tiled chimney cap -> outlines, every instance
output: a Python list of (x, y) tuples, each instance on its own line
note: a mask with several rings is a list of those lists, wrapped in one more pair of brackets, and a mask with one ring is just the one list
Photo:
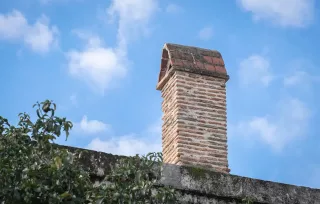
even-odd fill
[(219, 51), (199, 48), (195, 47), (166, 43), (163, 48), (162, 53), (161, 67), (159, 76), (157, 89), (160, 90), (166, 82), (166, 75), (169, 75), (169, 70), (178, 70), (190, 72), (222, 78), (227, 80), (230, 78), (228, 77), (224, 62), (221, 55)]

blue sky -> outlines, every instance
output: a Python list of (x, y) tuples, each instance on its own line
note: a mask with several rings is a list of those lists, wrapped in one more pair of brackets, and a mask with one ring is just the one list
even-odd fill
[(318, 125), (320, 121), (318, 105), (320, 77), (318, 52), (320, 31), (319, 20), (319, 5), (313, 0), (250, 0), (220, 1), (204, 0), (200, 3), (195, 1), (143, 0), (106, 0), (102, 1), (74, 0), (18, 0), (14, 1), (1, 1), (0, 6), (1, 100), (0, 115), (6, 117), (13, 123), (17, 122), (17, 113), (25, 111), (35, 116), (32, 106), (35, 102), (52, 98), (58, 105), (58, 115), (65, 116), (76, 124), (67, 143), (61, 138), (58, 143), (98, 150), (116, 154), (131, 155), (137, 153), (141, 154), (153, 151), (161, 151), (161, 93), (155, 90), (160, 66), (161, 49), (166, 42), (189, 45), (218, 50), (222, 53), (230, 79), (227, 84), (229, 164), (233, 174), (274, 181), (320, 188), (320, 160), (319, 155), (320, 143)]

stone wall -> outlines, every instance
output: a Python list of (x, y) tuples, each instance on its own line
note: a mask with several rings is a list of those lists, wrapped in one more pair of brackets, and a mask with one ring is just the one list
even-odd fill
[(165, 165), (163, 172), (163, 177), (162, 184), (172, 186), (180, 192), (180, 203), (208, 203), (218, 204), (252, 203), (287, 204), (316, 204), (320, 203), (320, 190), (278, 183), (243, 177), (191, 167), (185, 167), (173, 165)]
[[(176, 191), (179, 199), (179, 203), (188, 204), (186, 203), (217, 204), (247, 204), (251, 203), (262, 204), (320, 204), (320, 189), (315, 189), (266, 181), (233, 175), (225, 173), (207, 170), (200, 168), (180, 166), (178, 165), (167, 164), (163, 166), (163, 175), (159, 185), (172, 186)], [(78, 150), (82, 152), (81, 162), (87, 170), (91, 172), (93, 182), (100, 182), (103, 177), (110, 171), (110, 165), (114, 165), (116, 161), (124, 157), (105, 153), (79, 149), (69, 147), (65, 147), (72, 151)]]

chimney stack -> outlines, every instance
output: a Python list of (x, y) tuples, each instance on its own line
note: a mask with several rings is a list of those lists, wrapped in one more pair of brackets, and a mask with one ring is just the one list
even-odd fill
[(165, 163), (204, 168), (222, 172), (229, 173), (227, 154), (227, 132), (226, 99), (226, 83), (229, 78), (227, 74), (221, 54), (217, 51), (173, 44), (165, 44), (162, 51), (161, 67), (157, 89), (161, 91), (163, 99), (162, 106), (163, 115), (162, 136), (163, 159)]

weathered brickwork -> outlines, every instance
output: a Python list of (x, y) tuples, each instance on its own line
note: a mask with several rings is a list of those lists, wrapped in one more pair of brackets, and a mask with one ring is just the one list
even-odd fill
[[(199, 72), (199, 68), (203, 69), (210, 66), (193, 67), (191, 64), (198, 65), (197, 61), (192, 62), (195, 59), (199, 60), (203, 50), (193, 48), (190, 51), (189, 47), (172, 47), (165, 54), (166, 60), (161, 61), (166, 63), (167, 69), (162, 69), (160, 74), (158, 86), (162, 93), (163, 100), (162, 104), (163, 116), (162, 136), (163, 154), (164, 162), (170, 164), (198, 166), (223, 172), (229, 172), (227, 154), (227, 132), (226, 99), (226, 90), (225, 86), (227, 78), (226, 72), (223, 73), (225, 77), (218, 77), (215, 74), (217, 69), (205, 70), (207, 72)], [(218, 65), (224, 69), (224, 64), (220, 54), (215, 51), (213, 59), (220, 55), (221, 60), (211, 60), (210, 62), (214, 63), (213, 67)], [(173, 62), (178, 60), (171, 57), (173, 52), (175, 56), (180, 57), (180, 62), (177, 67)], [(188, 54), (191, 56), (198, 56), (195, 58), (187, 58)], [(206, 54), (210, 55), (209, 51), (205, 50)], [(202, 56), (204, 58), (208, 58), (208, 56)], [(185, 57), (183, 61), (181, 56)], [(165, 66), (162, 63), (161, 67)]]
[(226, 99), (225, 80), (208, 76), (203, 76), (192, 73), (176, 71), (167, 82), (162, 91), (163, 102), (162, 107), (164, 115), (163, 118), (163, 133), (162, 138), (163, 146), (164, 162), (167, 163), (182, 165), (193, 165), (205, 167), (221, 171), (228, 171), (227, 150), (227, 138), (226, 133), (227, 129), (226, 120)]

